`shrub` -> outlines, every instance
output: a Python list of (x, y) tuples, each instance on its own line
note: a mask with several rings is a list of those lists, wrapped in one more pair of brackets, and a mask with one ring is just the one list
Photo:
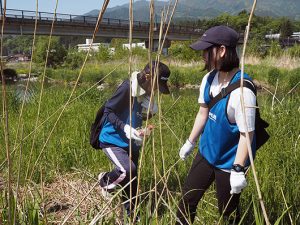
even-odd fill
[(247, 52), (248, 54), (253, 56), (264, 57), (266, 54), (266, 49), (262, 47), (263, 45), (263, 41), (259, 39), (255, 38), (251, 40), (250, 40), (248, 45), (247, 48)]
[[(67, 54), (67, 52), (64, 46), (60, 43), (60, 39), (57, 37), (52, 37), (47, 61), (47, 66), (50, 66), (55, 67), (59, 65), (63, 64), (65, 58)], [(35, 61), (36, 62), (40, 63), (44, 63), (46, 59), (48, 46), (48, 37), (38, 37), (36, 44), (36, 49), (35, 53), (33, 57)]]
[(101, 45), (99, 46), (99, 50), (96, 54), (97, 61), (98, 60), (102, 62), (106, 62), (111, 59), (111, 56), (109, 48), (105, 47)]
[(293, 47), (287, 49), (287, 54), (292, 57), (300, 57), (300, 45), (296, 45), (292, 46)]
[(82, 65), (84, 61), (86, 53), (82, 52), (78, 52), (77, 49), (70, 49), (65, 59), (64, 66), (65, 66), (72, 69), (80, 68)]
[(278, 41), (272, 41), (269, 49), (268, 50), (268, 55), (271, 56), (278, 57), (282, 55), (283, 51)]
[(11, 82), (15, 82), (13, 81), (17, 80), (17, 74), (16, 70), (8, 68), (6, 69), (4, 69), (3, 72), (4, 77), (6, 82), (10, 83)]
[(276, 68), (273, 68), (269, 70), (268, 75), (268, 83), (272, 85), (276, 85), (277, 80), (279, 80), (281, 76), (281, 74), (280, 70)]
[(293, 70), (292, 70), (289, 75), (288, 81), (288, 85), (289, 89), (292, 89), (293, 88), (298, 84), (297, 88), (299, 91), (299, 87), (300, 87), (298, 83), (299, 83), (300, 81), (300, 68), (298, 68)]
[(169, 49), (169, 56), (170, 56), (176, 59), (187, 61), (195, 60), (199, 60), (199, 58), (201, 58), (199, 54), (202, 51), (195, 51), (193, 50), (188, 46), (192, 43), (190, 42), (174, 42)]

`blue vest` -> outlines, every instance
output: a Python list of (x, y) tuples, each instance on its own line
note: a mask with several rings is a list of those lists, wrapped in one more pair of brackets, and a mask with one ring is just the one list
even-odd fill
[[(240, 134), (239, 130), (236, 123), (230, 123), (227, 116), (227, 105), (230, 95), (229, 93), (225, 98), (222, 99), (218, 102), (210, 109), (208, 117), (203, 133), (200, 138), (199, 146), (199, 150), (202, 156), (212, 165), (218, 168), (223, 169), (231, 169), (235, 158), (239, 140)], [(209, 75), (204, 91), (204, 100), (207, 106), (211, 99), (210, 89), (214, 76)], [(241, 77), (241, 73), (240, 71), (235, 74), (230, 83), (230, 84), (238, 81)], [(252, 142), (253, 157), (255, 154), (255, 135)], [(245, 79), (251, 80), (248, 74), (244, 74)], [(249, 161), (248, 159), (245, 166), (249, 165)]]
[[(129, 141), (126, 136), (123, 130), (119, 130), (115, 129), (111, 123), (109, 122), (107, 118), (106, 118), (104, 122), (103, 127), (99, 136), (100, 143), (101, 142), (105, 144), (109, 144), (123, 148), (128, 148), (129, 146)], [(133, 128), (137, 128), (142, 126), (142, 107), (140, 102), (139, 104), (136, 97), (133, 98), (132, 119), (132, 124), (131, 124)], [(122, 120), (125, 124), (130, 124), (130, 113), (129, 108), (123, 110), (123, 112), (119, 115), (117, 115), (121, 121)], [(133, 147), (137, 148), (137, 145), (136, 147), (133, 141)]]

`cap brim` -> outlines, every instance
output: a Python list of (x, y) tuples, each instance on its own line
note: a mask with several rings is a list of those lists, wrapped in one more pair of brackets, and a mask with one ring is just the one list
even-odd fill
[(166, 82), (159, 82), (159, 91), (164, 94), (170, 94), (170, 92), (168, 86)]
[(214, 45), (211, 43), (200, 40), (198, 40), (198, 41), (190, 45), (191, 48), (195, 50), (203, 50), (207, 49), (212, 46)]

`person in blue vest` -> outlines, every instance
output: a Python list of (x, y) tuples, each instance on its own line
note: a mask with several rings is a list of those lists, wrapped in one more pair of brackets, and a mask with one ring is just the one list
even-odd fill
[[(203, 79), (200, 88), (200, 93), (198, 101), (200, 107), (191, 132), (187, 140), (180, 150), (179, 155), (182, 160), (185, 160), (192, 152), (200, 135), (199, 146), (199, 150), (194, 159), (182, 190), (182, 197), (180, 200), (177, 213), (177, 224), (190, 224), (194, 222), (196, 214), (197, 205), (210, 185), (215, 182), (219, 213), (230, 224), (238, 224), (240, 217), (238, 206), (241, 192), (247, 185), (245, 174), (245, 170), (249, 165), (245, 131), (249, 131), (252, 147), (253, 155), (255, 152), (255, 117), (256, 95), (248, 88), (243, 87), (245, 105), (247, 106), (245, 113), (247, 123), (245, 127), (244, 123), (240, 99), (241, 95), (240, 87), (234, 90), (215, 104), (212, 108), (208, 108), (211, 99), (220, 93), (222, 89), (235, 82), (240, 82), (241, 74), (239, 67), (239, 58), (236, 49), (238, 43), (239, 37), (238, 33), (230, 27), (224, 26), (216, 26), (205, 31), (201, 38), (190, 46), (193, 50), (202, 50), (205, 64), (205, 68), (208, 72)], [(251, 79), (246, 73), (243, 77), (252, 84)]]
[[(154, 115), (157, 110), (157, 106), (155, 102), (151, 103), (150, 98), (152, 87), (154, 84), (153, 91), (159, 89), (160, 93), (169, 94), (169, 89), (167, 84), (170, 74), (169, 68), (161, 62), (152, 61), (152, 76), (151, 76), (149, 62), (141, 72), (133, 72), (130, 79), (125, 80), (117, 89), (111, 98), (106, 102), (104, 112), (103, 126), (99, 136), (100, 146), (106, 155), (114, 165), (114, 169), (108, 172), (100, 173), (98, 177), (101, 190), (103, 196), (108, 199), (113, 191), (118, 187), (125, 187), (122, 196), (127, 215), (132, 215), (135, 205), (135, 197), (137, 189), (137, 174), (139, 153), (144, 137), (138, 129), (142, 126), (142, 122), (145, 117), (143, 112), (147, 112), (149, 106), (150, 116)], [(157, 68), (157, 81), (154, 77), (156, 66)], [(130, 140), (131, 142), (131, 153), (132, 158), (130, 158)], [(130, 103), (130, 85), (131, 87), (131, 106)], [(130, 123), (130, 109), (131, 111), (131, 126)]]

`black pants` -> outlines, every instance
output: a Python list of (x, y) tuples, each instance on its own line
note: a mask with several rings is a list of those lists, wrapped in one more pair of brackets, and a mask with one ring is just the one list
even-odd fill
[[(138, 167), (139, 149), (132, 149), (132, 157), (130, 161), (129, 154), (129, 150), (124, 149), (119, 147), (110, 147), (102, 149), (115, 166), (115, 168), (111, 171), (106, 173), (104, 177), (100, 181), (100, 186), (110, 191), (111, 191), (118, 187), (123, 187), (127, 185), (124, 189), (122, 197), (128, 216), (134, 209), (136, 199), (137, 185), (137, 173)], [(128, 184), (131, 179), (131, 184)], [(129, 206), (131, 201), (131, 207)], [(130, 200), (130, 195), (132, 198)], [(131, 196), (130, 194), (131, 189)], [(131, 177), (130, 176), (131, 173)]]
[[(216, 184), (216, 191), (218, 202), (218, 206), (219, 212), (225, 220), (228, 219), (229, 221), (229, 217), (236, 209), (236, 217), (230, 219), (229, 223), (233, 224), (238, 222), (239, 218), (239, 214), (237, 210), (239, 202), (240, 194), (236, 194), (231, 198), (230, 188), (230, 173), (221, 170), (214, 167), (207, 162), (198, 152), (193, 162), (183, 188), (182, 198), (179, 203), (179, 208), (177, 214), (178, 220), (176, 224), (189, 224), (194, 222), (197, 207), (198, 203), (206, 191), (215, 180)], [(230, 202), (228, 203), (230, 198)]]

